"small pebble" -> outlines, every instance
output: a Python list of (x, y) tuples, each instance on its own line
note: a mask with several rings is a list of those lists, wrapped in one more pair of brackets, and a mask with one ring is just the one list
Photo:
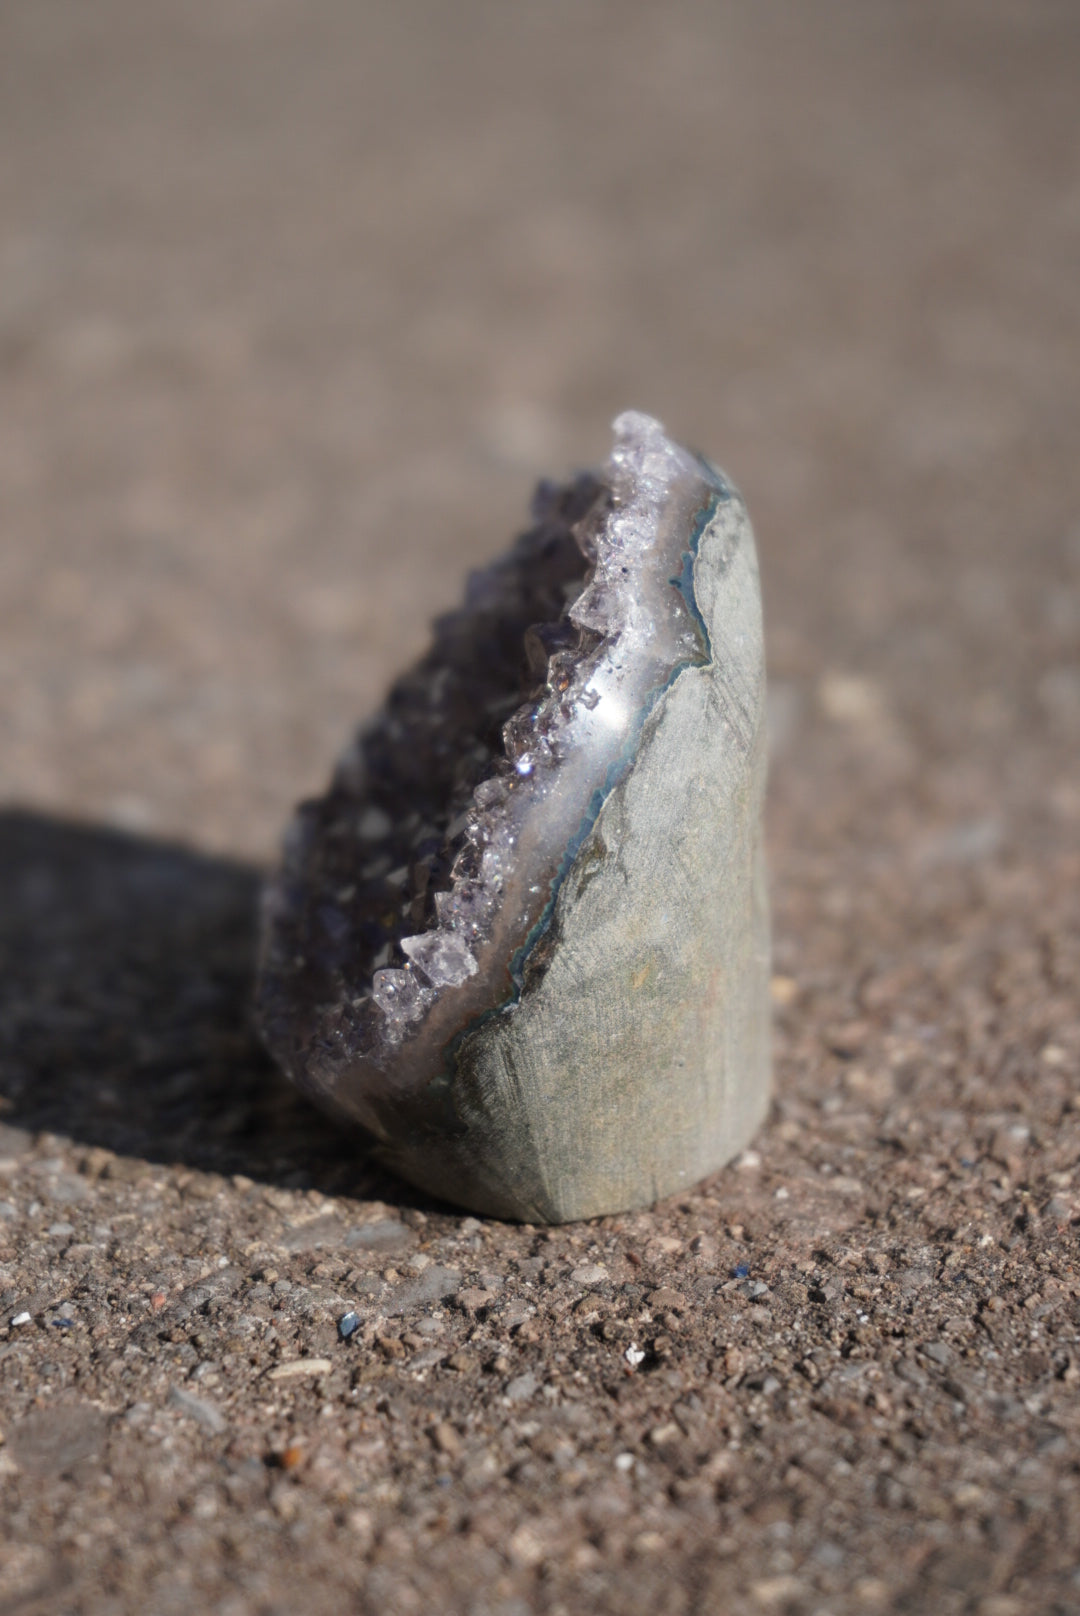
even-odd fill
[(487, 1306), (495, 1299), (493, 1294), (479, 1288), (471, 1287), (459, 1291), (456, 1298), (457, 1304), (462, 1310), (468, 1313), (474, 1313)]
[(329, 1373), (333, 1367), (330, 1359), (313, 1357), (286, 1361), (269, 1370), (268, 1379), (277, 1381), (305, 1376), (315, 1376)]
[(221, 1410), (213, 1403), (203, 1398), (192, 1394), (178, 1387), (172, 1387), (169, 1393), (169, 1401), (183, 1414), (193, 1419), (210, 1433), (216, 1435), (226, 1431), (227, 1422)]
[(32, 1321), (32, 1315), (27, 1311), (23, 1311), (12, 1317), (10, 1322), (13, 1327), (26, 1325)]
[(445, 1420), (436, 1423), (431, 1429), (431, 1437), (438, 1451), (448, 1457), (455, 1457), (460, 1453), (462, 1446), (461, 1437), (454, 1425)]
[(418, 1353), (411, 1359), (409, 1367), (414, 1371), (422, 1371), (432, 1367), (443, 1361), (444, 1355), (443, 1349), (435, 1348), (428, 1348)]
[(607, 1270), (602, 1264), (595, 1263), (584, 1265), (574, 1269), (571, 1274), (571, 1279), (574, 1283), (589, 1286), (596, 1285), (607, 1277)]
[(347, 1340), (359, 1329), (361, 1320), (355, 1311), (349, 1311), (340, 1318), (337, 1326), (340, 1340)]
[(644, 1360), (646, 1355), (645, 1351), (639, 1348), (635, 1343), (631, 1343), (626, 1350), (624, 1356), (626, 1361), (631, 1369), (636, 1369)]

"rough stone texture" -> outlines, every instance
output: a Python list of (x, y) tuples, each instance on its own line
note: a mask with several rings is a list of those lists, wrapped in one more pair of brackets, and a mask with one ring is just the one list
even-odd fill
[[(13, 1612), (543, 1612), (1025, 1615), (1076, 1609), (1078, 1380), (1080, 649), (1077, 10), (1048, 0), (883, 4), (437, 6), (29, 4), (7, 7), (0, 71), (0, 323), (5, 419), (0, 439), (0, 751), (10, 812), (0, 826), (0, 1028), (6, 1108), (0, 1133), (0, 1607)], [(539, 469), (603, 454), (608, 419), (631, 399), (722, 457), (755, 513), (771, 635), (776, 752), (769, 806), (779, 1100), (751, 1156), (658, 1210), (540, 1234), (421, 1206), (279, 1083), (252, 1043), (245, 1013), (255, 877), (293, 800), (319, 784), (343, 732), (425, 640), (424, 621), (505, 538)]]

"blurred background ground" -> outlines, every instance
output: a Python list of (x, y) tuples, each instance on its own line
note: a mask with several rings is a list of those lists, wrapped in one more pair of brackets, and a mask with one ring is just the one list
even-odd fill
[[(152, 5), (25, 0), (0, 18), (0, 787), (0, 1092), (1, 1612), (525, 1612), (1066, 1613), (1080, 1600), (1080, 1274), (1077, 1270), (1080, 917), (1080, 12), (1056, 0), (716, 4), (352, 4), (243, 0)], [(778, 1103), (753, 1153), (677, 1204), (549, 1234), (459, 1218), (404, 1191), (283, 1087), (254, 1047), (247, 1024), (253, 894), (293, 801), (319, 786), (350, 727), (425, 640), (427, 622), (519, 525), (533, 479), (602, 457), (612, 414), (642, 407), (720, 460), (745, 492), (758, 532), (766, 588), (775, 755), (768, 827), (775, 903)], [(361, 1328), (343, 1345), (335, 1321), (353, 1309)]]

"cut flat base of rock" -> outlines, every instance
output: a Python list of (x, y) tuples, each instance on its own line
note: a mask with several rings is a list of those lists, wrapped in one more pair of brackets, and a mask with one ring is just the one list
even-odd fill
[(768, 919), (760, 834), (765, 765), (765, 687), (759, 580), (752, 532), (739, 493), (711, 463), (668, 439), (656, 420), (629, 412), (615, 420), (613, 453), (601, 472), (538, 488), (531, 527), (498, 562), (470, 577), (463, 608), (437, 621), (431, 651), (399, 682), (341, 759), (326, 796), (301, 805), (288, 835), (282, 868), (266, 889), (258, 993), (258, 1017), (268, 1047), (291, 1077), (320, 1103), (374, 1133), (386, 1161), (424, 1190), (483, 1214), (556, 1223), (630, 1209), (686, 1188), (743, 1149), (764, 1116), (770, 1091)]

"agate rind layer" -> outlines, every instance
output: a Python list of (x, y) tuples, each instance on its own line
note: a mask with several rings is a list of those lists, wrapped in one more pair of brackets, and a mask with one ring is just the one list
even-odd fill
[(553, 1223), (625, 1210), (686, 1189), (744, 1147), (764, 1117), (770, 1090), (768, 919), (760, 832), (765, 769), (764, 661), (758, 569), (752, 533), (740, 495), (713, 465), (670, 441), (651, 418), (628, 413), (617, 421), (614, 455), (595, 481), (557, 491), (554, 520), (577, 532), (585, 555), (581, 579), (562, 583), (569, 602), (545, 642), (557, 644), (545, 680), (503, 728), (504, 747), (474, 789), (450, 850), (427, 856), (439, 891), (413, 897), (410, 915), (427, 915), (422, 930), (403, 923), (372, 971), (359, 940), (349, 959), (349, 856), (363, 863), (363, 836), (350, 856), (350, 827), (393, 817), (377, 721), (358, 737), (324, 802), (300, 811), (281, 873), (268, 889), (258, 1003), (265, 1039), (288, 1072), (326, 1106), (367, 1126), (387, 1161), (424, 1190), (487, 1215)]

